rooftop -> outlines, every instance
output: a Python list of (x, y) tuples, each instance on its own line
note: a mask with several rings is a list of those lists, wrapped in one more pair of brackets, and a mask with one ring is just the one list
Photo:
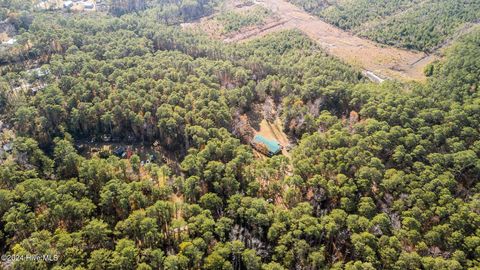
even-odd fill
[(253, 140), (254, 143), (261, 143), (265, 145), (267, 147), (268, 151), (275, 154), (280, 152), (281, 151), (281, 147), (279, 143), (275, 140), (272, 140), (268, 139), (261, 135), (256, 135)]

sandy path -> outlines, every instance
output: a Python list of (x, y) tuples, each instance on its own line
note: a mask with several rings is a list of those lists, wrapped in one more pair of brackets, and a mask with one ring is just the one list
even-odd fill
[(309, 14), (298, 7), (283, 0), (257, 0), (256, 3), (269, 9), (275, 13), (280, 19), (278, 24), (266, 26), (251, 32), (241, 34), (224, 41), (229, 42), (237, 42), (246, 40), (265, 35), (272, 32), (289, 29), (298, 29), (304, 32), (321, 46), (327, 50), (327, 52), (342, 59), (348, 63), (362, 68), (367, 72), (371, 72), (382, 78), (394, 78), (404, 80), (424, 80), (423, 68), (436, 58), (423, 53), (411, 51), (385, 46), (356, 36), (350, 33), (325, 22), (320, 19)]

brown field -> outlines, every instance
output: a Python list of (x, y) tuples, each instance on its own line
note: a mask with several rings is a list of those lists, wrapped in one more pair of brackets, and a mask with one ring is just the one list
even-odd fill
[[(428, 55), (422, 52), (411, 51), (382, 45), (363, 38), (358, 37), (351, 33), (338, 28), (320, 19), (309, 14), (300, 8), (283, 0), (256, 0), (254, 5), (260, 5), (272, 11), (274, 15), (263, 25), (245, 28), (238, 32), (228, 35), (219, 35), (218, 26), (210, 18), (206, 18), (197, 23), (188, 25), (189, 28), (201, 29), (216, 38), (229, 42), (241, 42), (263, 36), (273, 32), (284, 30), (296, 29), (300, 30), (314, 40), (330, 54), (335, 56), (352, 65), (364, 70), (364, 74), (367, 72), (374, 75), (371, 79), (375, 81), (382, 81), (375, 78), (377, 76), (383, 79), (394, 78), (404, 81), (425, 79), (423, 68), (438, 57), (434, 55)], [(242, 0), (230, 0), (221, 9), (233, 10), (246, 9), (238, 3)]]
[(0, 32), (0, 43), (4, 42), (10, 39), (9, 38), (9, 37), (7, 33), (2, 32), (1, 34)]
[(275, 13), (273, 13), (269, 16), (267, 16), (261, 24), (243, 27), (241, 30), (227, 33), (224, 29), (221, 21), (217, 20), (217, 14), (228, 11), (233, 11), (240, 14), (247, 14), (260, 6), (257, 4), (245, 5), (245, 0), (227, 0), (223, 4), (215, 14), (202, 18), (194, 22), (180, 24), (184, 30), (185, 29), (199, 31), (207, 33), (210, 37), (221, 40), (225, 42), (235, 41), (239, 37), (243, 37), (249, 33), (251, 33), (253, 37), (258, 36), (258, 32), (267, 29), (274, 27), (282, 23)]
[(340, 58), (348, 63), (374, 73), (379, 76), (385, 78), (394, 78), (402, 80), (424, 80), (423, 68), (429, 63), (435, 59), (435, 55), (426, 55), (425, 53), (405, 50), (378, 44), (374, 42), (356, 36), (350, 33), (325, 22), (320, 19), (309, 14), (298, 7), (282, 0), (257, 0), (257, 3), (273, 11), (279, 19), (282, 24), (266, 29), (257, 29), (258, 33), (254, 35), (247, 33), (238, 36), (228, 41), (240, 41), (267, 34), (278, 30), (295, 29), (299, 29), (314, 40), (330, 54)]

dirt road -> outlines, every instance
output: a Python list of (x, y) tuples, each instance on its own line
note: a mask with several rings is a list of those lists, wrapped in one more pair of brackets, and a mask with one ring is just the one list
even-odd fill
[(394, 78), (402, 80), (424, 80), (423, 68), (429, 63), (435, 59), (435, 56), (419, 52), (415, 52), (386, 46), (358, 37), (348, 32), (333, 26), (309, 14), (298, 7), (283, 0), (256, 0), (256, 3), (263, 6), (272, 11), (279, 17), (279, 21), (275, 24), (267, 25), (252, 31), (241, 33), (233, 37), (227, 39), (226, 42), (238, 42), (247, 40), (281, 30), (294, 29), (298, 29), (302, 31), (324, 48), (329, 53), (342, 59), (348, 63), (361, 68), (379, 80), (387, 78)]

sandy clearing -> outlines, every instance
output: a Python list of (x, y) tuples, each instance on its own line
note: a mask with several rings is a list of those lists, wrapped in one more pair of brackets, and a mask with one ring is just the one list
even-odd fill
[(423, 68), (432, 61), (436, 59), (436, 56), (423, 53), (396, 48), (383, 45), (356, 36), (351, 33), (338, 28), (318, 18), (311, 15), (294, 5), (283, 0), (256, 0), (256, 4), (260, 5), (274, 12), (279, 19), (279, 23), (267, 25), (256, 29), (241, 33), (233, 37), (224, 40), (227, 42), (239, 42), (248, 40), (281, 30), (298, 29), (306, 34), (320, 45), (330, 54), (340, 58), (350, 64), (356, 66), (373, 73), (382, 78), (393, 78), (403, 80), (424, 80)]

